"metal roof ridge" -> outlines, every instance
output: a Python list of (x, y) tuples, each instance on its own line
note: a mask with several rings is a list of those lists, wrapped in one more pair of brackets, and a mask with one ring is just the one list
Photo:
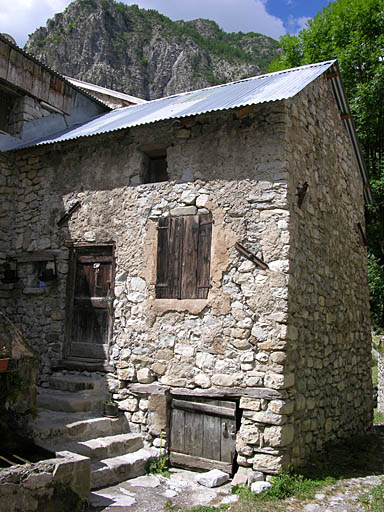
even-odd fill
[[(256, 75), (242, 79), (235, 80), (224, 84), (219, 84), (202, 88), (200, 89), (196, 89), (154, 99), (155, 100), (147, 100), (147, 103), (157, 102), (162, 100), (185, 96), (202, 91), (221, 88), (236, 84), (260, 79), (290, 72), (295, 72), (301, 70), (324, 65), (328, 64), (330, 68), (338, 60), (336, 59), (326, 61), (322, 61), (315, 63), (277, 71), (269, 73), (265, 73), (261, 75)], [(129, 108), (127, 107), (121, 107), (124, 108)], [(139, 105), (134, 105), (135, 107)]]

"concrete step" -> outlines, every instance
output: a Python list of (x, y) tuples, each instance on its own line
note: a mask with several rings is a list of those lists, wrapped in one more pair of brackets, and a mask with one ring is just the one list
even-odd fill
[(143, 440), (141, 435), (130, 433), (128, 434), (122, 434), (118, 435), (101, 437), (84, 441), (71, 442), (60, 447), (60, 451), (66, 450), (89, 457), (93, 461), (116, 457), (129, 454), (143, 448)]
[(49, 377), (49, 385), (50, 389), (54, 389), (62, 391), (75, 392), (89, 390), (99, 391), (105, 386), (104, 379), (97, 375), (90, 377), (78, 375), (66, 374), (54, 374)]
[(92, 417), (86, 413), (69, 413), (46, 410), (40, 410), (38, 416), (34, 421), (32, 425), (33, 431), (33, 436), (36, 443), (45, 443), (53, 441), (55, 442), (84, 441), (104, 436), (112, 436), (129, 432), (128, 423), (123, 415), (117, 418), (109, 418), (100, 416)]
[(38, 388), (37, 403), (38, 407), (55, 411), (68, 412), (89, 412), (92, 410), (97, 410), (101, 411), (103, 407), (103, 398), (94, 396), (94, 397), (89, 396), (89, 393), (83, 392), (72, 393), (65, 391), (61, 391), (48, 388)]
[(154, 458), (158, 456), (158, 450), (153, 448), (149, 449), (142, 448), (130, 454), (104, 459), (94, 463), (91, 466), (91, 489), (98, 489), (114, 485), (123, 481), (129, 479), (144, 475), (147, 472), (146, 467), (150, 459)]

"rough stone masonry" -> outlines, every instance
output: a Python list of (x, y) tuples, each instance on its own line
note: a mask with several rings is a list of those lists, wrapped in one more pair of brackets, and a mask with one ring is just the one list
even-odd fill
[[(41, 354), (41, 383), (45, 383), (55, 363), (63, 358), (66, 339), (66, 299), (70, 249), (75, 243), (114, 244), (115, 273), (113, 334), (109, 350), (108, 385), (133, 430), (142, 432), (148, 442), (159, 446), (169, 434), (169, 396), (209, 396), (209, 392), (239, 401), (239, 427), (236, 434), (237, 463), (252, 470), (274, 473), (289, 465), (298, 466), (328, 441), (342, 439), (365, 430), (371, 425), (370, 332), (365, 248), (357, 224), (364, 226), (362, 183), (354, 155), (328, 81), (322, 75), (292, 99), (254, 106), (239, 112), (227, 111), (210, 113), (187, 119), (182, 127), (170, 120), (59, 144), (5, 153), (1, 157), (0, 166), (8, 210), (0, 225), (6, 235), (1, 255), (31, 255), (38, 251), (50, 251), (56, 258), (59, 279), (40, 289), (36, 279), (35, 263), (21, 258), (18, 267), (20, 282), (1, 286), (0, 306)], [(156, 299), (158, 219), (209, 213), (213, 217), (209, 291), (207, 299)], [(154, 148), (166, 151), (169, 181), (143, 184), (148, 154)], [(244, 257), (234, 248), (237, 241), (269, 266), (264, 270)], [(78, 200), (82, 207), (60, 228), (58, 221)], [(307, 182), (308, 187), (300, 207), (298, 193)]]

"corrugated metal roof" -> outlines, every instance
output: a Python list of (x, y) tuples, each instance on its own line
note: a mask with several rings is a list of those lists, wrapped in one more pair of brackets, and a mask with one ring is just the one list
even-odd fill
[(231, 109), (261, 103), (276, 101), (291, 98), (333, 65), (335, 60), (308, 65), (237, 81), (227, 84), (179, 94), (151, 101), (144, 104), (125, 107), (102, 115), (78, 127), (63, 133), (54, 135), (33, 141), (26, 145), (19, 146), (13, 149), (45, 144), (55, 143), (151, 123), (168, 119), (186, 117), (210, 112)]

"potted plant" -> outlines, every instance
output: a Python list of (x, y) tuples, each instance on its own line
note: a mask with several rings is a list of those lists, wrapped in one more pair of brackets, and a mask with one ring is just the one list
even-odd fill
[(112, 418), (114, 418), (118, 417), (119, 410), (118, 407), (117, 403), (112, 400), (108, 400), (104, 402), (104, 416)]
[(9, 352), (6, 346), (2, 346), (4, 347), (0, 347), (0, 372), (4, 372), (6, 371), (8, 367), (9, 357), (7, 357)]

